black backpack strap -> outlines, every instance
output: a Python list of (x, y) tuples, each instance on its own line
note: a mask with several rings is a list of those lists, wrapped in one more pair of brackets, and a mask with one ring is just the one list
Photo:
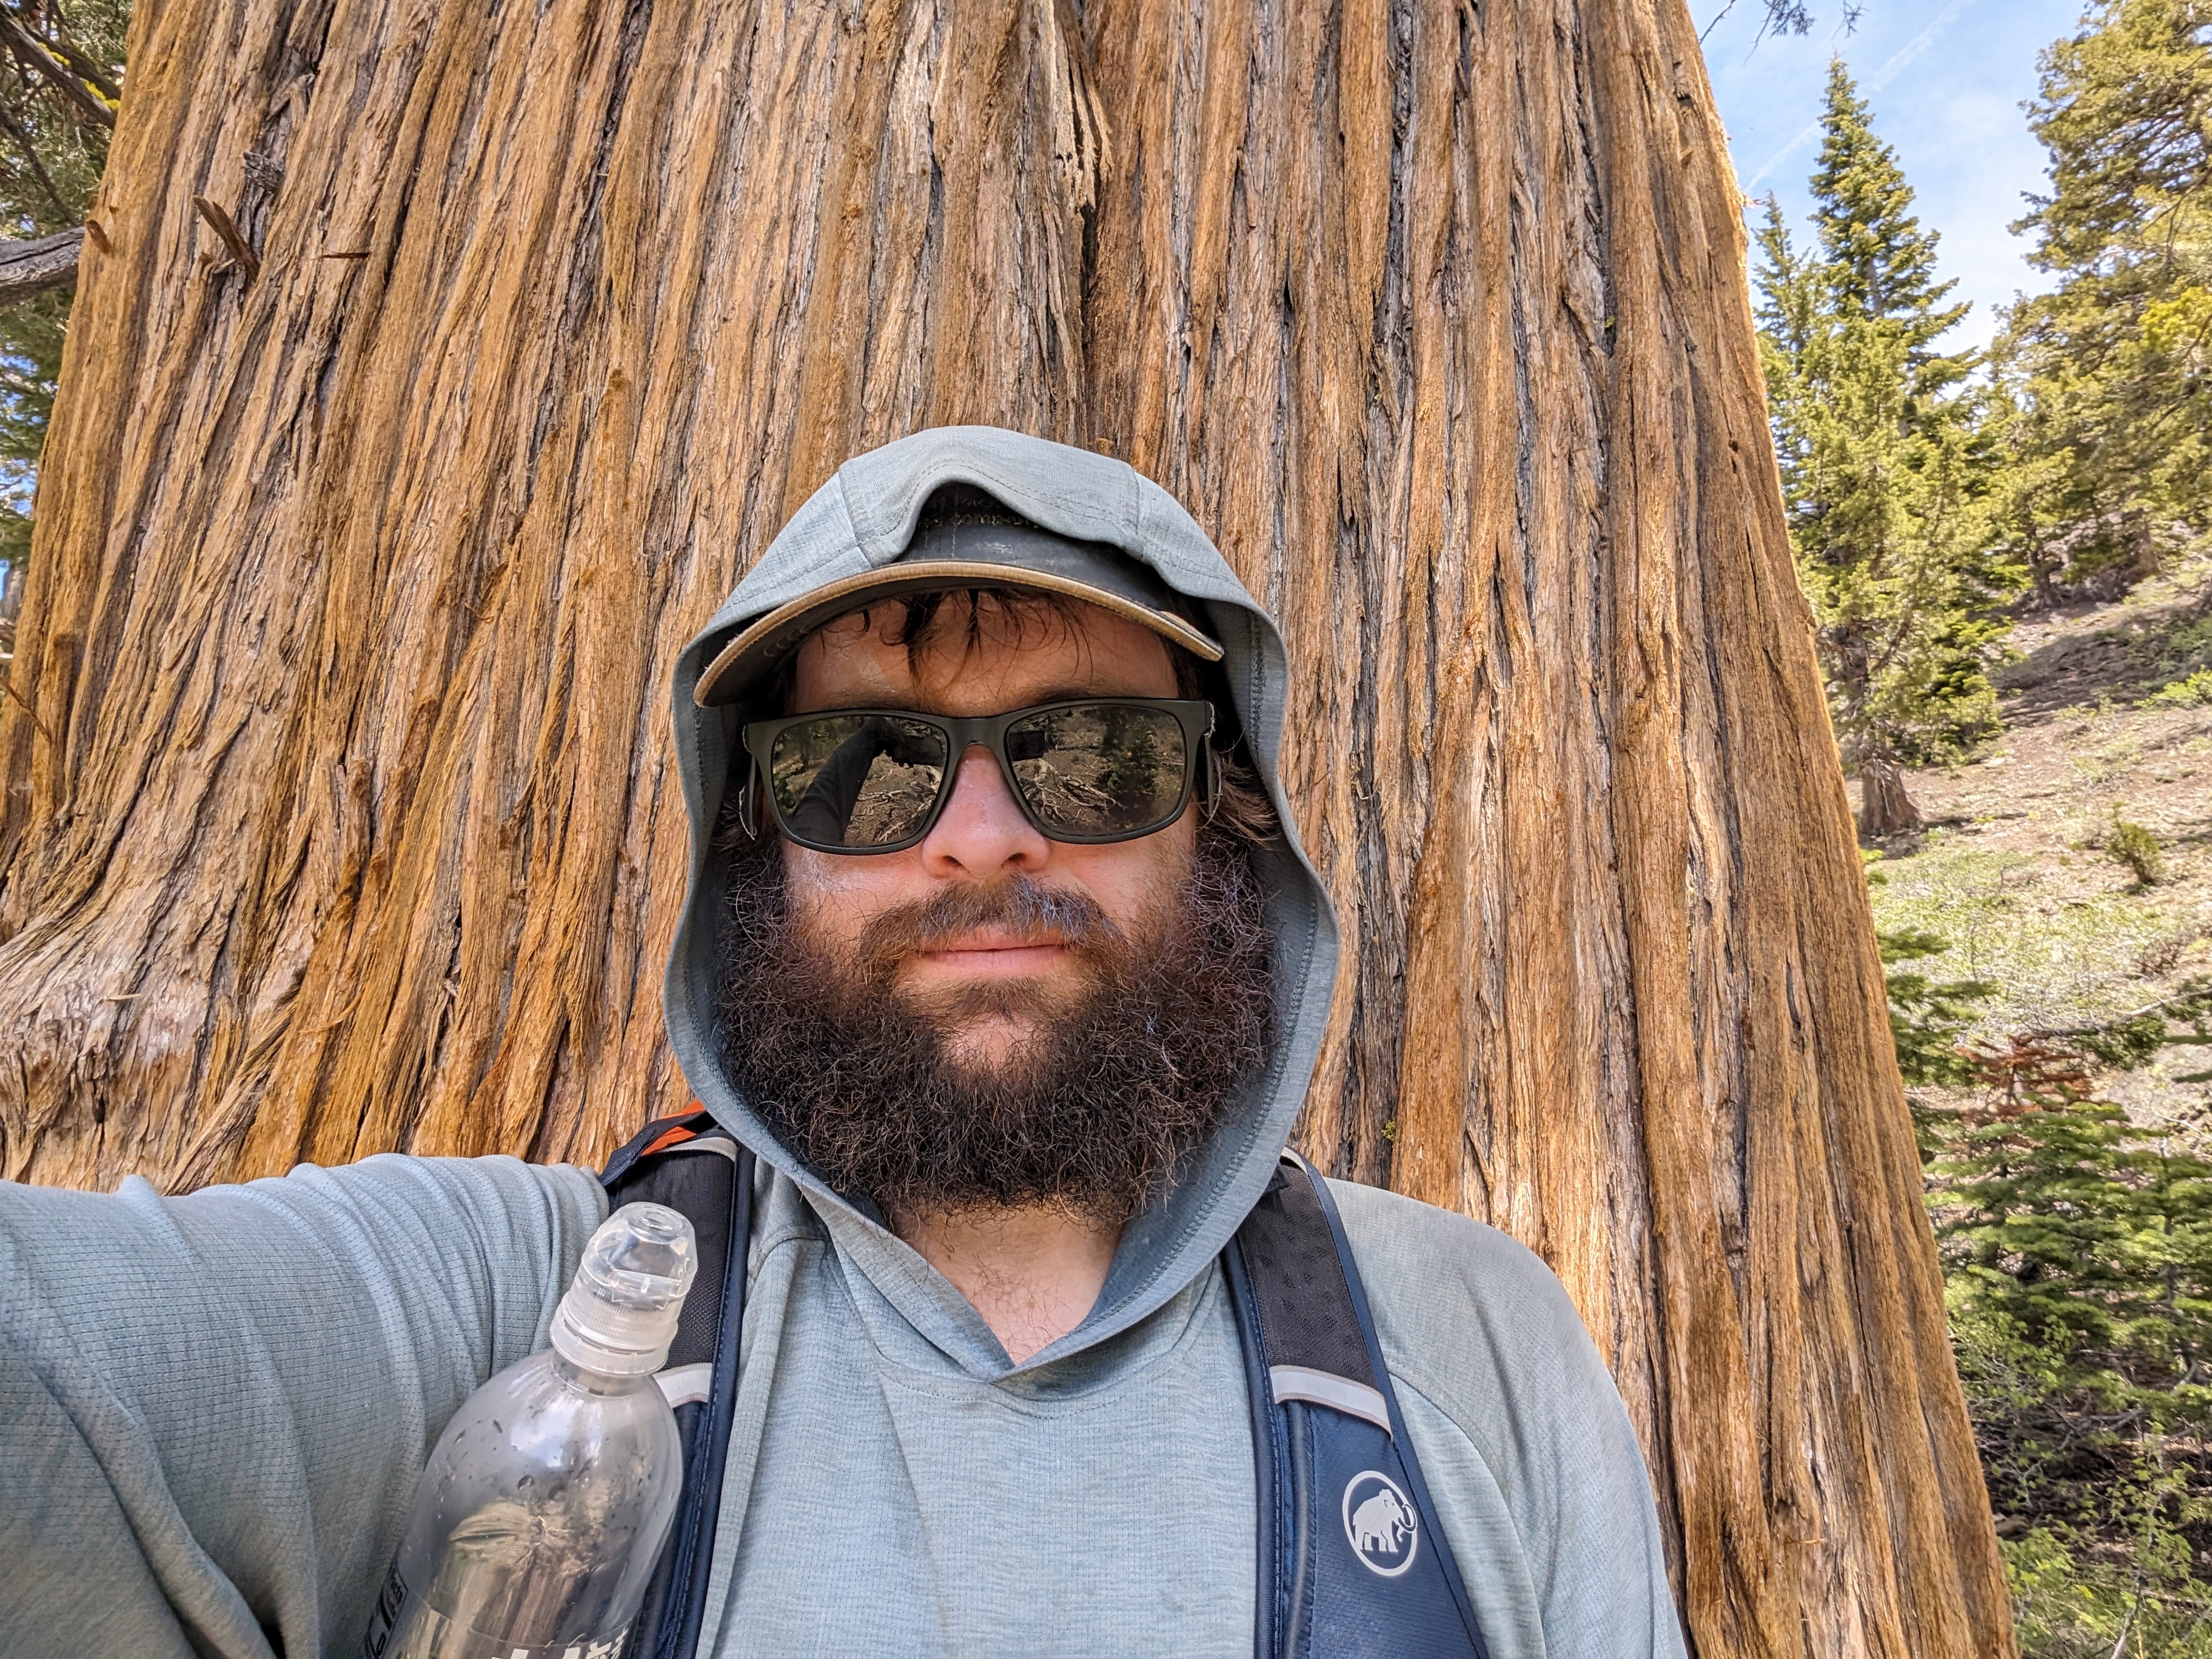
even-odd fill
[(1478, 1621), (1407, 1435), (1353, 1257), (1326, 1183), (1297, 1157), (1289, 1154), (1223, 1256), (1244, 1353), (1254, 1421), (1258, 1494), (1259, 1589), (1255, 1641), (1256, 1659), (1488, 1659)]
[(754, 1184), (754, 1157), (702, 1109), (651, 1123), (614, 1156), (601, 1176), (611, 1207), (640, 1200), (667, 1204), (692, 1221), (699, 1248), (699, 1267), (659, 1382), (675, 1410), (684, 1450), (684, 1480), (673, 1534), (661, 1557), (624, 1650), (624, 1659), (693, 1659), (701, 1632), (735, 1398)]

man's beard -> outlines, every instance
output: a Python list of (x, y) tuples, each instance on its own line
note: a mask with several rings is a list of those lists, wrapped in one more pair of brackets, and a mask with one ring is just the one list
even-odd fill
[[(870, 921), (856, 951), (832, 955), (788, 905), (775, 843), (738, 854), (720, 1007), (724, 1064), (732, 1084), (785, 1146), (837, 1192), (871, 1198), (890, 1216), (1043, 1204), (1116, 1226), (1158, 1195), (1212, 1134), (1271, 1052), (1273, 1032), (1272, 944), (1259, 883), (1246, 844), (1206, 829), (1182, 893), (1126, 934), (1085, 895), (1018, 878), (987, 885), (964, 882)], [(990, 981), (923, 1001), (899, 987), (898, 969), (911, 954), (985, 926), (1056, 933), (1085, 972), (1068, 991), (1023, 981)], [(994, 1064), (960, 1052), (959, 1033), (994, 1015), (1013, 1020), (1018, 1042)]]

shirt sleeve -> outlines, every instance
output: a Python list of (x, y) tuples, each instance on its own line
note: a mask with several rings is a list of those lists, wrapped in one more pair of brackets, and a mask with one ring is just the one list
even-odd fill
[(488, 1376), (535, 1348), (605, 1201), (590, 1172), (501, 1158), (433, 1160), (383, 1155), (342, 1170), (304, 1166), (284, 1177), (167, 1199), (135, 1177), (108, 1195), (0, 1183), (0, 1624), (11, 1659), (103, 1653), (255, 1659), (350, 1653), (356, 1648), (430, 1447), (455, 1409)]
[(1564, 1287), (1538, 1257), (1499, 1231), (1395, 1194), (1332, 1182), (1376, 1318), (1378, 1335), (1425, 1483), (1493, 1652), (1562, 1659), (1682, 1659), (1686, 1649), (1667, 1571), (1661, 1527), (1640, 1446), (1617, 1389)]

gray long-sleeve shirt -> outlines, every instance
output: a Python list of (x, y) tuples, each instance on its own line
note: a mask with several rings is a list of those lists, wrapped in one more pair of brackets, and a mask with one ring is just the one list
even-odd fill
[[(480, 1380), (536, 1344), (605, 1200), (586, 1172), (514, 1162), (386, 1158), (167, 1200), (137, 1182), (112, 1196), (0, 1187), (0, 1652), (16, 1656), (353, 1654), (401, 1528), (414, 1480), (444, 1420)], [(1218, 1271), (1203, 1272), (1138, 1324), (1093, 1348), (1013, 1371), (972, 1308), (888, 1234), (871, 1237), (764, 1168), (737, 1412), (703, 1655), (1249, 1655), (1255, 1576), (1252, 1449), (1238, 1344)], [(1411, 1436), (1497, 1659), (1672, 1656), (1681, 1651), (1642, 1461), (1615, 1392), (1560, 1286), (1535, 1258), (1494, 1231), (1384, 1193), (1336, 1184)]]

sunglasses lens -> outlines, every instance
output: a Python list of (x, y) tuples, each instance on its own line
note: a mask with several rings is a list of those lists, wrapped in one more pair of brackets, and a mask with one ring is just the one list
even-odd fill
[(787, 833), (801, 842), (822, 848), (865, 849), (890, 846), (917, 835), (935, 803), (946, 771), (947, 744), (944, 732), (929, 725), (894, 716), (840, 714), (801, 722), (778, 733), (770, 747), (768, 771), (777, 812)]
[(1133, 836), (1160, 827), (1174, 816), (1182, 799), (1187, 768), (1183, 731), (1175, 715), (1164, 710), (1116, 702), (1073, 704), (1042, 712), (1006, 728), (1006, 753), (1024, 798), (1048, 833), (1077, 838)]

